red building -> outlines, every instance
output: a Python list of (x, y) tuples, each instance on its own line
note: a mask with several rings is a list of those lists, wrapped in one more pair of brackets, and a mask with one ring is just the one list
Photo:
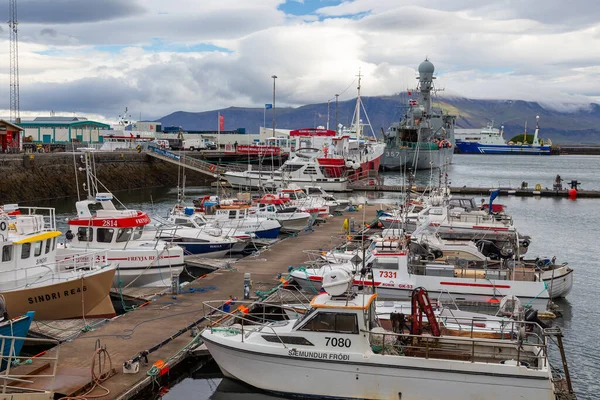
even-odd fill
[(24, 130), (22, 127), (0, 119), (0, 138), (1, 150), (3, 153), (7, 152), (18, 153), (22, 147), (22, 133), (20, 133)]

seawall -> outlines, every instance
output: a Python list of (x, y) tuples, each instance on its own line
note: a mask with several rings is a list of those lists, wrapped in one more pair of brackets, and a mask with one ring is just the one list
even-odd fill
[[(38, 153), (32, 154), (0, 155), (0, 204), (13, 203), (46, 199), (53, 199), (77, 195), (76, 180), (78, 180), (80, 192), (86, 179), (85, 171), (80, 170), (83, 166), (80, 153), (75, 153), (75, 161), (72, 153)], [(113, 152), (109, 153), (93, 153), (96, 174), (100, 181), (112, 191), (167, 186), (173, 187), (177, 186), (178, 176), (178, 167), (143, 154), (132, 152)], [(190, 186), (200, 186), (209, 185), (214, 179), (194, 171), (186, 170), (186, 184)]]

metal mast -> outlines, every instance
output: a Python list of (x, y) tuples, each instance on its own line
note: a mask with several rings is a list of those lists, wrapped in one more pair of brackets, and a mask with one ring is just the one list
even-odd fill
[(20, 112), (19, 89), (18, 47), (18, 32), (17, 9), (17, 0), (9, 0), (9, 20), (8, 22), (10, 34), (10, 120), (20, 124)]

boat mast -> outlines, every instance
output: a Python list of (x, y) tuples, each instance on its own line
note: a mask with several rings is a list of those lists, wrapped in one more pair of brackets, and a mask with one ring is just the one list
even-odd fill
[(360, 67), (359, 70), (358, 77), (357, 94), (357, 102), (355, 112), (355, 130), (357, 139), (361, 137), (362, 137), (362, 127), (360, 123), (360, 116), (361, 98), (360, 94), (361, 84), (361, 76)]
[(89, 157), (89, 153), (85, 151), (84, 156), (85, 167), (86, 177), (86, 186), (87, 196), (88, 200), (93, 200), (92, 192), (91, 179), (91, 175)]

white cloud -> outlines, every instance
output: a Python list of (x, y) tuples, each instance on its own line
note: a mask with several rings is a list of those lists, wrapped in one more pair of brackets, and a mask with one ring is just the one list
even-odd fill
[[(126, 106), (135, 114), (156, 118), (177, 110), (200, 111), (231, 106), (261, 106), (272, 101), (272, 75), (277, 74), (277, 105), (295, 105), (326, 101), (350, 86), (340, 99), (353, 98), (356, 93), (354, 80), (359, 68), (363, 77), (362, 93), (366, 95), (389, 95), (415, 86), (415, 70), (426, 55), (436, 65), (437, 85), (446, 89), (446, 94), (475, 98), (532, 100), (557, 108), (583, 107), (600, 97), (599, 56), (592, 50), (600, 46), (600, 3), (579, 0), (565, 8), (559, 0), (514, 1), (436, 0), (356, 0), (325, 7), (306, 15), (286, 15), (280, 7), (286, 0), (206, 0), (195, 2), (180, 0), (108, 1), (100, 14), (82, 0), (32, 0), (18, 10), (24, 13), (20, 25), (21, 105), (24, 113), (49, 110), (88, 113), (112, 119)], [(8, 99), (8, 36), (6, 30), (0, 32), (0, 97)], [(79, 12), (64, 12), (69, 5)]]

